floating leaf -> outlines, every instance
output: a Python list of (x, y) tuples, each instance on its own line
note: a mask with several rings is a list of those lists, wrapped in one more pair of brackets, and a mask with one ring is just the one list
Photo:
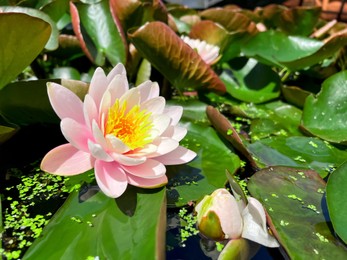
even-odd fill
[(347, 205), (345, 196), (345, 192), (347, 185), (347, 164), (346, 162), (339, 167), (330, 175), (328, 180), (326, 189), (327, 203), (328, 208), (330, 217), (335, 231), (344, 242), (347, 243), (347, 229), (346, 231), (347, 221), (346, 217), (347, 213)]
[(37, 55), (41, 52), (49, 38), (51, 31), (50, 25), (44, 21), (35, 17), (20, 13), (0, 13), (0, 49), (3, 50), (0, 54), (0, 89), (12, 80), (35, 59)]
[(261, 103), (275, 98), (280, 95), (280, 91), (281, 81), (277, 73), (276, 73), (269, 67), (260, 63), (253, 59), (237, 58), (229, 62), (231, 68), (224, 71), (220, 76), (226, 85), (228, 93), (235, 98), (243, 101), (255, 103)]
[(217, 91), (223, 93), (225, 92), (225, 87), (223, 83), (211, 68), (201, 58), (196, 51), (191, 48), (181, 40), (170, 27), (161, 22), (150, 22), (136, 30), (131, 30), (128, 35), (140, 54), (145, 58), (172, 83), (176, 87), (182, 89), (187, 87), (194, 88), (202, 88)]
[(316, 97), (313, 95), (308, 96), (304, 106), (302, 120), (302, 128), (311, 134), (331, 142), (340, 143), (347, 143), (347, 123), (346, 119), (347, 115), (347, 71), (342, 71), (342, 72), (335, 74), (324, 81), (322, 85), (321, 91)]
[[(21, 13), (29, 15), (40, 19), (46, 22), (50, 25), (51, 29), (50, 36), (45, 46), (46, 50), (54, 50), (58, 48), (58, 40), (59, 32), (55, 22), (48, 15), (41, 11), (31, 8), (22, 7), (16, 6), (17, 7), (7, 6), (0, 6), (0, 13)], [(15, 44), (13, 45), (17, 51), (21, 49), (18, 45), (18, 43), (23, 41), (23, 37), (28, 37), (29, 42), (25, 42), (26, 46), (22, 48), (28, 52), (26, 53), (32, 53), (28, 49), (28, 45), (32, 45), (34, 40), (39, 40), (37, 35), (39, 31), (43, 34), (47, 33), (47, 29), (44, 29), (45, 32), (41, 32), (42, 28), (37, 28), (31, 27), (33, 22), (27, 21), (17, 21), (7, 26), (7, 28), (16, 28), (16, 30), (20, 30), (15, 27), (20, 27), (23, 31), (20, 38), (14, 38)], [(34, 31), (37, 33), (33, 36), (29, 34), (27, 34), (32, 31)], [(8, 36), (4, 38), (8, 41)], [(30, 27), (29, 32), (27, 27)], [(20, 25), (15, 25), (18, 23)], [(24, 23), (27, 22), (27, 24)]]
[(263, 139), (247, 145), (247, 148), (259, 162), (268, 166), (288, 166), (300, 168), (313, 169), (319, 173), (322, 178), (326, 177), (334, 168), (342, 164), (347, 159), (347, 152), (336, 148), (332, 146), (328, 143), (316, 138), (305, 137), (301, 136), (293, 136), (291, 137), (274, 137)]
[(271, 219), (270, 224), (272, 231), (284, 248), (290, 259), (346, 259), (347, 251), (346, 247), (339, 242), (332, 232), (326, 212), (326, 207), (324, 194), (325, 190), (325, 183), (316, 172), (309, 170), (294, 169), (285, 167), (272, 167), (260, 171), (254, 174), (250, 179), (248, 184), (248, 188), (252, 196), (256, 198), (262, 203)]
[(80, 81), (66, 80), (36, 80), (38, 81), (17, 82), (9, 84), (0, 91), (0, 116), (4, 118), (8, 121), (20, 125), (26, 125), (36, 123), (57, 123), (59, 120), (52, 108), (48, 98), (46, 83), (49, 81), (61, 84), (68, 88), (82, 99), (88, 90), (88, 85), (85, 83)]
[[(18, 129), (13, 127), (11, 127), (0, 125), (0, 145), (9, 139), (16, 133)], [(0, 221), (1, 223), (1, 219)]]
[(23, 259), (86, 259), (89, 257), (104, 259), (163, 259), (165, 251), (165, 230), (166, 216), (165, 189), (149, 190), (145, 190), (132, 187), (128, 187), (127, 191), (119, 199), (114, 199), (107, 197), (100, 192), (95, 193), (92, 189), (85, 194), (72, 193), (42, 232), (41, 236), (37, 239), (26, 253)]

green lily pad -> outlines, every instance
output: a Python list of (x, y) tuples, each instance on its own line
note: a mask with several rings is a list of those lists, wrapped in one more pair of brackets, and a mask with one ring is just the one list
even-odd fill
[(2, 89), (0, 91), (0, 116), (9, 122), (19, 125), (25, 125), (39, 123), (59, 123), (59, 119), (53, 110), (48, 98), (46, 82), (55, 82), (68, 88), (82, 99), (88, 90), (88, 85), (82, 81), (52, 79), (50, 80), (24, 81), (12, 83), (7, 85)]
[(279, 31), (270, 30), (259, 33), (253, 37), (243, 46), (242, 51), (247, 57), (253, 57), (262, 62), (279, 67), (284, 67), (292, 71), (296, 71), (312, 66), (321, 62), (325, 59), (333, 56), (342, 47), (347, 44), (347, 34), (337, 34), (325, 42), (320, 41), (306, 37), (300, 36), (289, 36)]
[[(230, 149), (219, 137), (215, 130), (208, 125), (205, 113), (206, 106), (199, 102), (195, 102), (195, 106), (184, 107), (184, 114), (181, 120), (181, 124), (188, 129), (187, 135), (181, 142), (182, 145), (196, 152), (197, 156), (194, 160), (186, 164), (167, 167), (167, 174), (169, 179), (168, 190), (168, 206), (180, 206), (185, 205), (190, 201), (195, 201), (202, 198), (204, 195), (212, 193), (215, 189), (224, 187), (226, 180), (225, 172), (226, 168), (230, 172), (235, 172), (240, 166), (240, 160), (238, 156), (230, 150)], [(192, 121), (190, 117), (195, 114), (197, 119)], [(181, 102), (176, 104), (182, 105)]]
[(9, 139), (17, 132), (18, 128), (11, 127), (2, 125), (0, 125), (0, 145)]
[(347, 248), (338, 241), (331, 229), (329, 219), (327, 220), (325, 199), (324, 195), (325, 189), (325, 183), (316, 172), (309, 170), (303, 170), (284, 167), (270, 167), (254, 174), (250, 179), (248, 184), (248, 188), (252, 196), (256, 198), (262, 203), (271, 219), (270, 224), (272, 231), (283, 247), (288, 255), (290, 259), (345, 259), (347, 256)]
[(41, 19), (21, 13), (0, 13), (0, 49), (3, 50), (0, 54), (0, 89), (1, 89), (12, 80), (35, 59), (42, 50), (50, 37), (51, 31), (50, 25)]
[(229, 62), (230, 70), (228, 69), (224, 70), (220, 77), (224, 82), (227, 88), (227, 92), (233, 97), (242, 101), (257, 103), (261, 103), (275, 98), (280, 95), (280, 91), (281, 81), (277, 73), (276, 73), (269, 67), (258, 62), (254, 59), (237, 58)]
[(329, 212), (329, 215), (335, 231), (344, 242), (347, 243), (347, 229), (346, 231), (347, 221), (346, 217), (347, 213), (347, 205), (345, 196), (345, 192), (347, 184), (347, 163), (345, 162), (332, 173), (329, 177), (326, 188), (327, 204)]
[(336, 143), (347, 143), (347, 124), (346, 120), (347, 114), (347, 71), (343, 71), (333, 75), (323, 82), (321, 92), (316, 97), (312, 95), (308, 96), (304, 106), (302, 120), (302, 128), (307, 132), (328, 141)]
[(107, 197), (102, 193), (91, 190), (84, 194), (72, 193), (63, 205), (44, 229), (40, 236), (33, 244), (26, 253), (23, 259), (86, 259), (89, 257), (104, 259), (163, 259), (165, 252), (165, 230), (166, 216), (165, 189), (145, 190), (132, 187), (128, 187), (127, 191), (118, 199), (114, 199)]
[(199, 88), (216, 91), (221, 93), (225, 93), (225, 85), (210, 67), (201, 58), (198, 53), (183, 42), (169, 26), (161, 22), (150, 22), (137, 29), (133, 29), (128, 32), (128, 35), (138, 51), (145, 58), (176, 87), (182, 89), (189, 87), (190, 88)]
[(316, 138), (300, 136), (293, 136), (291, 137), (274, 137), (263, 139), (247, 145), (247, 148), (257, 160), (258, 162), (268, 166), (288, 166), (300, 168), (312, 169), (318, 172), (322, 178), (326, 177), (334, 168), (342, 164), (347, 159), (347, 152), (336, 148), (332, 146), (328, 143)]
[[(51, 30), (50, 36), (45, 46), (46, 50), (53, 50), (57, 49), (59, 44), (58, 41), (59, 32), (55, 22), (48, 15), (41, 11), (31, 8), (15, 6), (16, 7), (8, 6), (0, 6), (0, 12), (5, 13), (21, 13), (29, 15), (40, 19), (50, 24)], [(31, 45), (33, 40), (37, 38), (37, 33), (41, 31), (40, 29), (35, 30), (35, 36), (30, 36), (26, 33), (28, 32), (23, 22), (18, 21), (12, 24), (7, 28), (13, 28), (16, 23), (20, 23), (19, 27), (25, 32), (21, 34), (20, 42), (18, 39), (14, 45), (17, 51), (21, 49), (17, 44), (22, 41), (24, 36), (30, 39), (29, 43), (26, 42), (26, 46), (24, 49), (29, 53), (31, 52), (27, 49), (29, 45)], [(28, 22), (27, 26), (31, 26), (31, 22), (27, 21)], [(35, 28), (29, 28), (32, 30)]]

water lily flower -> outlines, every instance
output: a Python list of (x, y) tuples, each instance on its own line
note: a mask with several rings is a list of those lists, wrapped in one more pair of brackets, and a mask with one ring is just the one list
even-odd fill
[(194, 152), (179, 145), (179, 141), (186, 135), (187, 130), (178, 124), (183, 112), (183, 108), (179, 106), (167, 106), (164, 98), (159, 96), (159, 87), (157, 83), (147, 81), (134, 88), (129, 89), (125, 68), (122, 64), (118, 64), (107, 76), (101, 68), (97, 68), (92, 78), (88, 92), (83, 101), (70, 90), (56, 83), (47, 83), (49, 99), (54, 110), (61, 120), (61, 130), (68, 143), (57, 147), (50, 151), (42, 160), (41, 169), (49, 173), (66, 176), (80, 174), (94, 168), (96, 181), (101, 190), (108, 196), (116, 198), (122, 195), (128, 184), (145, 188), (151, 188), (165, 185), (167, 181), (165, 165), (171, 165), (182, 164), (190, 161), (196, 156)]
[(217, 46), (209, 44), (207, 42), (199, 40), (200, 39), (192, 39), (187, 36), (181, 36), (181, 39), (192, 48), (197, 51), (197, 52), (204, 61), (208, 64), (212, 64), (216, 62), (218, 60), (220, 48)]
[(268, 247), (278, 247), (279, 245), (276, 239), (271, 235), (269, 233), (266, 226), (266, 218), (264, 209), (261, 203), (257, 200), (255, 198), (249, 197), (247, 206), (242, 200), (237, 201), (231, 193), (225, 189), (217, 189), (210, 195), (205, 196), (196, 206), (195, 209), (197, 213), (197, 221), (200, 232), (211, 239), (218, 240), (229, 239), (231, 244), (233, 240), (237, 240), (242, 238), (247, 239)]

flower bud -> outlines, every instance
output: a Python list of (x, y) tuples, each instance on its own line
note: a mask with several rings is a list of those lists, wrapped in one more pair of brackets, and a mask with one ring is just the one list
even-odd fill
[(197, 204), (195, 209), (197, 213), (197, 219), (198, 227), (201, 233), (207, 237), (215, 240), (232, 239), (236, 239), (241, 237), (243, 226), (243, 222), (242, 218), (236, 199), (225, 189), (217, 189), (210, 195), (205, 196), (202, 201)]

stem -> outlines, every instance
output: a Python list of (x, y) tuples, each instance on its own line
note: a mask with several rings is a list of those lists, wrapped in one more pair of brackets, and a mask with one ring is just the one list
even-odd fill
[(291, 73), (288, 69), (284, 68), (280, 73), (280, 75), (283, 75), (281, 79), (282, 82), (285, 82), (290, 75)]

